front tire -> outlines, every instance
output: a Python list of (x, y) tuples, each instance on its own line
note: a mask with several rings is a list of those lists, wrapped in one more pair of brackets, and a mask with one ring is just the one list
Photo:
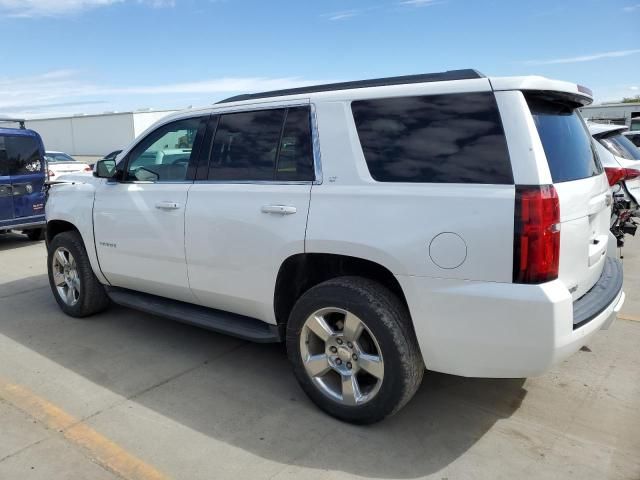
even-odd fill
[(379, 283), (360, 277), (340, 277), (322, 283), (305, 292), (296, 303), (291, 313), (287, 328), (287, 351), (296, 376), (304, 391), (317, 406), (334, 417), (351, 423), (366, 424), (377, 422), (397, 412), (412, 398), (422, 382), (424, 366), (407, 309), (397, 296)]
[(75, 231), (68, 231), (55, 236), (48, 247), (48, 270), (49, 282), (56, 301), (62, 310), (67, 314), (74, 317), (85, 317), (105, 310), (109, 304), (109, 299), (103, 286), (97, 279), (93, 271), (80, 234)]

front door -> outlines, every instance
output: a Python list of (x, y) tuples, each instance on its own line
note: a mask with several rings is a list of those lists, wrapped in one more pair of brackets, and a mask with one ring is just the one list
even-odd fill
[(97, 187), (94, 208), (94, 226), (96, 247), (101, 270), (112, 285), (193, 303), (193, 296), (190, 292), (185, 258), (184, 231), (184, 218), (188, 192), (193, 183), (191, 162), (195, 160), (206, 122), (206, 117), (195, 117), (175, 121), (161, 126), (146, 137), (129, 152), (118, 166), (119, 181), (109, 181)]
[(304, 242), (311, 187), (314, 177), (309, 106), (230, 113), (212, 117), (210, 155), (204, 171), (199, 166), (198, 179), (190, 190), (186, 216), (186, 251), (190, 284), (194, 294), (203, 305), (256, 318), (274, 323), (273, 295), (278, 271), (285, 259), (292, 255), (304, 252)]

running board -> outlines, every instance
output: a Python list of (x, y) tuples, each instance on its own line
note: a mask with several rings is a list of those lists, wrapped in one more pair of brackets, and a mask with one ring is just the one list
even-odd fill
[(165, 298), (153, 295), (115, 287), (105, 287), (108, 295), (113, 302), (119, 305), (131, 308), (209, 330), (233, 336), (241, 339), (261, 343), (277, 343), (283, 340), (282, 336), (278, 327), (253, 318)]

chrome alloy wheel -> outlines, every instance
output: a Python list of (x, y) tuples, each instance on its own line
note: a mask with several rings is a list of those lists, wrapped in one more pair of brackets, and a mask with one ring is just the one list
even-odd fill
[(341, 404), (351, 406), (361, 405), (373, 399), (379, 391), (384, 377), (384, 362), (378, 342), (362, 320), (352, 313), (336, 307), (328, 307), (317, 311), (310, 315), (305, 322), (300, 337), (300, 351), (306, 371), (316, 386), (327, 396)]
[(79, 301), (81, 284), (75, 259), (69, 251), (65, 248), (59, 246), (54, 253), (52, 263), (53, 280), (60, 298), (69, 306), (73, 306)]

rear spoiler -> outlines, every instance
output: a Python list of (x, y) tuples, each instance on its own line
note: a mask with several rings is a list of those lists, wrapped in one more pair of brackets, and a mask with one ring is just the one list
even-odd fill
[(587, 125), (592, 136), (597, 139), (608, 136), (611, 134), (619, 134), (627, 131), (629, 127), (622, 125), (600, 124), (600, 123), (587, 120)]
[(521, 77), (497, 77), (489, 79), (494, 91), (507, 91), (514, 90), (538, 92), (565, 99), (579, 107), (590, 105), (593, 101), (593, 93), (589, 88), (573, 83), (549, 79), (544, 77), (536, 76), (523, 76)]

